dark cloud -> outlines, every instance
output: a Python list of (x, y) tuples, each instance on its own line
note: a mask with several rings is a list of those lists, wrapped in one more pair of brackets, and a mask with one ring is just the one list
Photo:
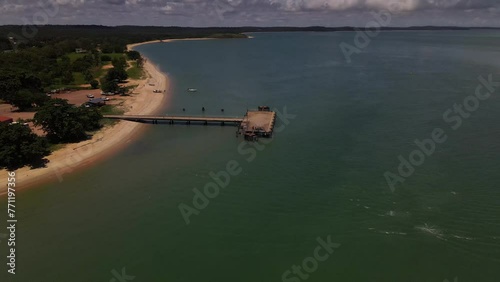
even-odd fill
[(57, 15), (49, 17), (49, 24), (93, 24), (116, 25), (167, 25), (202, 26), (275, 25), (316, 25), (339, 26), (349, 25), (362, 26), (369, 20), (369, 12), (385, 9), (393, 13), (392, 25), (404, 26), (411, 25), (448, 25), (471, 26), (500, 26), (500, 4), (498, 0), (42, 0), (38, 2), (30, 0), (0, 0), (0, 24), (23, 24), (42, 11), (38, 3), (48, 6), (52, 5), (57, 7)]

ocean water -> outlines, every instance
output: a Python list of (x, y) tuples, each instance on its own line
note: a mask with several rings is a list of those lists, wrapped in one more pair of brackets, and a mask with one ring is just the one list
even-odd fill
[[(5, 241), (1, 243), (1, 281), (53, 282), (126, 281), (226, 281), (231, 282), (306, 281), (499, 281), (500, 274), (500, 87), (485, 100), (467, 99), (475, 110), (463, 112), (460, 127), (453, 109), (476, 92), (480, 76), (500, 81), (500, 31), (442, 31), (438, 32), (383, 32), (347, 62), (339, 47), (342, 42), (353, 44), (355, 33), (283, 33), (253, 34), (253, 40), (184, 41), (144, 45), (137, 48), (170, 75), (172, 82), (171, 101), (164, 114), (181, 114), (206, 115), (242, 116), (247, 109), (266, 104), (282, 113), (274, 138), (255, 144), (245, 143), (235, 135), (236, 127), (152, 124), (146, 134), (118, 155), (86, 170), (65, 176), (62, 182), (20, 192), (17, 201), (17, 275), (7, 275), (5, 263), (7, 248)], [(210, 174), (225, 175), (229, 169), (233, 173), (216, 195), (205, 202), (196, 197), (198, 207), (187, 224), (178, 207), (182, 204), (194, 208), (195, 188), (201, 191), (213, 180)], [(391, 190), (384, 175), (388, 171), (398, 175), (399, 156), (407, 160), (414, 156), (414, 172)], [(439, 128), (447, 140), (436, 144), (430, 155), (418, 155), (415, 140), (429, 140)], [(0, 223), (4, 225), (6, 200), (4, 196), (0, 201)], [(322, 247), (321, 240), (336, 244), (331, 253)], [(447, 121), (442, 117), (450, 108), (452, 113)], [(198, 88), (198, 93), (187, 93), (189, 87)]]

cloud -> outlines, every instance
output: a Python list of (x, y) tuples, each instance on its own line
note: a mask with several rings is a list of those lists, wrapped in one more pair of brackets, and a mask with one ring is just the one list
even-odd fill
[(412, 11), (420, 9), (440, 9), (461, 8), (465, 9), (476, 8), (489, 8), (498, 6), (497, 1), (481, 0), (472, 1), (468, 0), (270, 0), (270, 3), (277, 4), (280, 9), (284, 11), (296, 12), (299, 11), (342, 11), (349, 10), (378, 9)]
[[(394, 18), (393, 25), (425, 25), (429, 24), (458, 25), (483, 25), (500, 26), (500, 1), (496, 0), (40, 0), (41, 3), (59, 6), (59, 15), (51, 20), (51, 24), (85, 24), (126, 25), (130, 24), (147, 25), (193, 25), (197, 26), (212, 25), (226, 26), (249, 25), (320, 25), (332, 26), (355, 25), (365, 25), (367, 12), (385, 9), (399, 12)], [(0, 16), (0, 22), (22, 24), (20, 18), (25, 17), (30, 18), (38, 9), (33, 0), (0, 0)], [(78, 11), (75, 17), (75, 7)]]

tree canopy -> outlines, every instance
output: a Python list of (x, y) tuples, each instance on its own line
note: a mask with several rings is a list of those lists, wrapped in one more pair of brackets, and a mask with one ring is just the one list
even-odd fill
[(137, 51), (131, 50), (133, 51), (128, 51), (126, 54), (129, 60), (138, 60), (141, 56), (139, 52)]
[(123, 69), (117, 68), (113, 68), (111, 69), (110, 69), (105, 77), (107, 81), (114, 81), (121, 82), (127, 80), (128, 76), (127, 72)]
[(26, 89), (22, 89), (7, 99), (8, 102), (17, 107), (20, 111), (24, 111), (44, 105), (50, 98), (46, 95), (42, 93), (37, 93)]
[(87, 132), (101, 128), (99, 122), (102, 116), (97, 109), (93, 108), (77, 107), (62, 99), (52, 99), (37, 111), (34, 117), (35, 124), (42, 127), (47, 134), (47, 138), (52, 142), (56, 143), (69, 142), (76, 142), (84, 140), (87, 138)]
[(0, 126), (0, 168), (5, 168), (10, 170), (14, 170), (27, 165), (34, 167), (42, 165), (44, 157), (50, 155), (49, 145), (45, 138), (39, 137), (31, 131), (29, 127), (19, 124), (8, 124), (2, 123)]

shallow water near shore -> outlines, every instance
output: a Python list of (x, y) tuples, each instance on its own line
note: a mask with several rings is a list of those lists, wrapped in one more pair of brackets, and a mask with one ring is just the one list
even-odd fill
[[(497, 281), (500, 276), (500, 141), (500, 88), (481, 104), (455, 131), (442, 117), (446, 111), (475, 93), (479, 76), (500, 80), (500, 37), (498, 31), (442, 31), (438, 32), (383, 32), (348, 63), (339, 48), (341, 42), (353, 43), (354, 33), (284, 33), (254, 34), (254, 40), (232, 40), (182, 41), (144, 45), (136, 47), (169, 75), (172, 83), (170, 106), (164, 114), (242, 116), (248, 108), (266, 105), (295, 116), (277, 124), (281, 129), (270, 142), (254, 147), (235, 137), (236, 127), (153, 124), (144, 135), (118, 155), (84, 171), (64, 176), (63, 182), (19, 192), (17, 196), (17, 275), (5, 273), (5, 254), (1, 258), (0, 281), (112, 281), (123, 270), (136, 281), (281, 281), (284, 272), (313, 256), (320, 237), (341, 245), (307, 275), (307, 281), (437, 281)], [(430, 139), (435, 128), (441, 128), (447, 136), (404, 183), (398, 183), (393, 194), (384, 177), (386, 171), (397, 173), (400, 155), (407, 159), (416, 146), (414, 140)], [(236, 161), (242, 173), (230, 178), (228, 185), (186, 224), (178, 207), (182, 203), (193, 207), (194, 187), (200, 190), (213, 179), (208, 174), (226, 171), (230, 161)], [(5, 223), (7, 198), (1, 197), (0, 222)], [(0, 254), (8, 253), (5, 241), (0, 237)], [(290, 281), (303, 281), (298, 274), (289, 274)], [(198, 88), (198, 93), (188, 93), (186, 88)]]

